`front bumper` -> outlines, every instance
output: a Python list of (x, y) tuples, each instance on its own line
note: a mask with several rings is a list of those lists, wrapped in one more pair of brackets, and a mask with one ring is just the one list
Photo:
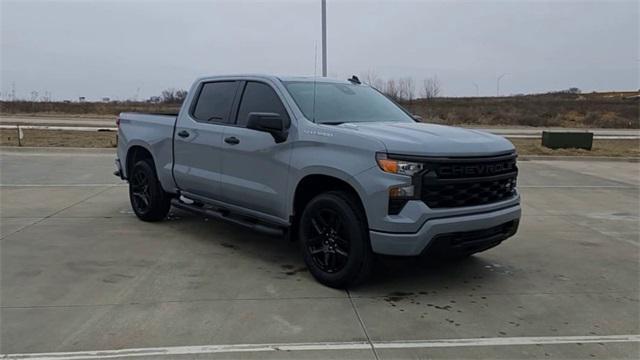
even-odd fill
[[(387, 232), (370, 230), (370, 238), (372, 249), (375, 253), (388, 255), (409, 256), (419, 255), (425, 251), (429, 251), (430, 245), (437, 240), (460, 238), (467, 238), (469, 246), (473, 244), (473, 248), (466, 248), (466, 250), (480, 251), (496, 245), (505, 239), (513, 235), (517, 229), (518, 223), (521, 216), (521, 205), (516, 205), (488, 212), (457, 216), (429, 219), (415, 233)], [(505, 231), (497, 231), (503, 227)], [(488, 230), (484, 233), (478, 230)], [(465, 245), (460, 249), (465, 251)], [(509, 223), (514, 225), (509, 228)]]

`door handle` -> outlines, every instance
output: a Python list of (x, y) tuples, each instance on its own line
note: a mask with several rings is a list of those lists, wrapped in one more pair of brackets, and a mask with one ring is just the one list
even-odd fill
[(189, 136), (189, 132), (185, 130), (181, 130), (183, 131), (178, 132), (178, 136), (183, 137), (181, 138), (185, 138)]
[(237, 138), (233, 136), (231, 137), (227, 137), (223, 140), (227, 143), (233, 145), (239, 144), (240, 140)]

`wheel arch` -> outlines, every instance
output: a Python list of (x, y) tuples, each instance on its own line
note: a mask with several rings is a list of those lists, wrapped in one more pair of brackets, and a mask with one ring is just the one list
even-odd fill
[(129, 147), (127, 151), (126, 158), (124, 166), (125, 172), (125, 178), (129, 176), (136, 162), (146, 159), (150, 159), (154, 169), (156, 171), (155, 160), (150, 150), (144, 146), (139, 144), (136, 144)]
[(314, 197), (325, 192), (339, 190), (351, 194), (357, 201), (366, 220), (366, 209), (361, 195), (356, 186), (343, 178), (334, 175), (330, 175), (319, 173), (314, 173), (306, 175), (299, 180), (296, 185), (293, 194), (291, 206), (291, 223), (295, 226), (300, 215), (307, 203)]

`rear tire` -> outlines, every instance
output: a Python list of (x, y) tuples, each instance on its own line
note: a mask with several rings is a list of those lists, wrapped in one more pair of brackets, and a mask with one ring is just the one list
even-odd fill
[(298, 236), (304, 260), (310, 272), (316, 280), (325, 285), (335, 288), (343, 288), (356, 285), (366, 280), (372, 270), (374, 257), (370, 245), (369, 234), (364, 212), (359, 203), (351, 194), (339, 191), (331, 191), (316, 196), (305, 207), (300, 218), (298, 230)]
[(141, 160), (134, 164), (131, 172), (128, 177), (129, 183), (129, 195), (132, 208), (137, 217), (141, 220), (151, 222), (163, 220), (168, 214), (170, 207), (170, 197), (168, 193), (164, 192), (159, 182), (153, 165), (150, 160)]

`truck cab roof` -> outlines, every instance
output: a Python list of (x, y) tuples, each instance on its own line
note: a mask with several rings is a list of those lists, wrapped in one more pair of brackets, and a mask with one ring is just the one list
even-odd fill
[(266, 80), (287, 82), (290, 81), (315, 81), (319, 83), (330, 83), (353, 84), (346, 79), (340, 79), (315, 76), (306, 76), (274, 75), (254, 73), (248, 73), (246, 74), (213, 75), (201, 77), (197, 79), (197, 83), (216, 80), (229, 79), (261, 79)]

